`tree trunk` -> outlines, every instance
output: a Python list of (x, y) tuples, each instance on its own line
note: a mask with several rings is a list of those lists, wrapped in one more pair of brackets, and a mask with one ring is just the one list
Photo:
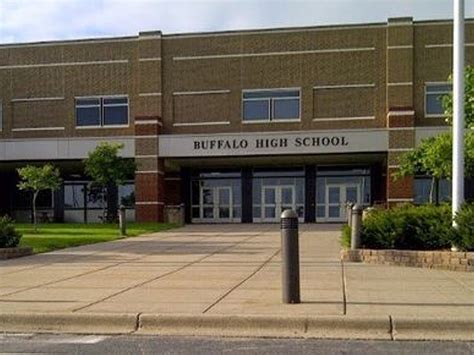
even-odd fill
[(435, 177), (432, 177), (431, 182), (429, 196), (429, 203), (432, 204), (434, 199), (433, 200), (434, 194), (434, 190), (436, 179)]
[(36, 205), (36, 201), (39, 191), (37, 190), (38, 191), (34, 191), (33, 198), (33, 218), (34, 230), (36, 234), (37, 232), (37, 220)]
[(103, 215), (102, 222), (103, 224), (107, 223), (107, 218), (108, 220), (107, 213), (107, 207), (106, 192), (106, 188), (102, 187), (101, 189), (102, 199), (102, 208), (103, 212), (102, 217)]

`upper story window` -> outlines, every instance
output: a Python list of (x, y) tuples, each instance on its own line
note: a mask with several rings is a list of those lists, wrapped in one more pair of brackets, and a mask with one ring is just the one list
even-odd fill
[(91, 127), (124, 126), (128, 125), (129, 119), (128, 97), (124, 96), (116, 96), (112, 97), (101, 97), (79, 98), (76, 99), (76, 126), (85, 127)]
[(444, 111), (441, 100), (443, 96), (452, 92), (452, 84), (446, 83), (427, 83), (425, 87), (425, 117), (441, 117), (444, 115)]
[(281, 89), (267, 90), (249, 90), (243, 91), (242, 102), (242, 116), (244, 122), (277, 121), (296, 120), (300, 119), (300, 89)]

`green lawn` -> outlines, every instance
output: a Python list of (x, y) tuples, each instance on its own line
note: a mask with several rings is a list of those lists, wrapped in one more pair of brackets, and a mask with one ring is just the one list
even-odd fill
[[(19, 246), (29, 246), (33, 248), (34, 253), (41, 253), (64, 248), (109, 241), (120, 239), (118, 225), (108, 224), (85, 224), (50, 223), (46, 224), (41, 224), (37, 233), (35, 233), (32, 224), (15, 224), (16, 229), (23, 235)], [(173, 228), (176, 225), (163, 223), (127, 223), (127, 235), (130, 237), (152, 232), (157, 232)]]

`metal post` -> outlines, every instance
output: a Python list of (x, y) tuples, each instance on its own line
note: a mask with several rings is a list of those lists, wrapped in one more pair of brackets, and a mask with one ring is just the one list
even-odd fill
[(454, 0), (453, 40), (453, 153), (452, 158), (453, 162), (452, 199), (452, 206), (453, 226), (456, 227), (454, 217), (461, 207), (464, 199), (464, 155), (463, 151), (464, 137), (464, 0)]
[(122, 236), (126, 236), (126, 209), (124, 205), (120, 205), (119, 210), (119, 214), (118, 212), (119, 217), (119, 221), (120, 235)]
[(346, 204), (346, 215), (348, 226), (350, 227), (352, 223), (352, 218), (351, 213), (352, 215), (352, 209), (354, 205), (355, 204), (349, 201)]
[(283, 303), (300, 303), (300, 289), (299, 266), (299, 254), (298, 231), (298, 216), (296, 212), (290, 209), (284, 211), (281, 215), (281, 246), (282, 268), (282, 299)]
[(357, 204), (355, 204), (352, 209), (351, 214), (352, 219), (351, 234), (351, 248), (352, 250), (357, 249), (360, 247), (360, 238), (362, 223), (362, 210), (363, 210), (361, 206)]

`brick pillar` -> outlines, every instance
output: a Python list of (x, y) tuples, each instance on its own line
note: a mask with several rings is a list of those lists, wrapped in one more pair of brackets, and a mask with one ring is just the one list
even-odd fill
[(162, 125), (161, 120), (156, 116), (137, 116), (135, 119), (135, 157), (137, 168), (135, 178), (136, 222), (164, 222), (164, 217), (163, 213), (164, 207), (164, 164), (163, 159), (160, 159), (158, 153), (158, 140)]
[(414, 110), (393, 110), (388, 113), (387, 119), (389, 132), (389, 145), (387, 171), (387, 190), (386, 194), (389, 207), (402, 203), (413, 202), (413, 177), (407, 177), (395, 180), (392, 175), (397, 172), (399, 167), (399, 162), (400, 156), (412, 150), (415, 144), (414, 115)]
[(388, 206), (409, 202), (413, 202), (413, 177), (395, 180), (392, 175), (398, 170), (400, 156), (415, 147), (415, 119), (413, 93), (413, 83), (414, 31), (412, 18), (394, 18), (388, 20), (387, 31), (387, 52), (386, 75), (387, 85), (386, 89), (387, 107), (387, 127), (389, 131), (389, 147), (388, 152), (386, 194)]

